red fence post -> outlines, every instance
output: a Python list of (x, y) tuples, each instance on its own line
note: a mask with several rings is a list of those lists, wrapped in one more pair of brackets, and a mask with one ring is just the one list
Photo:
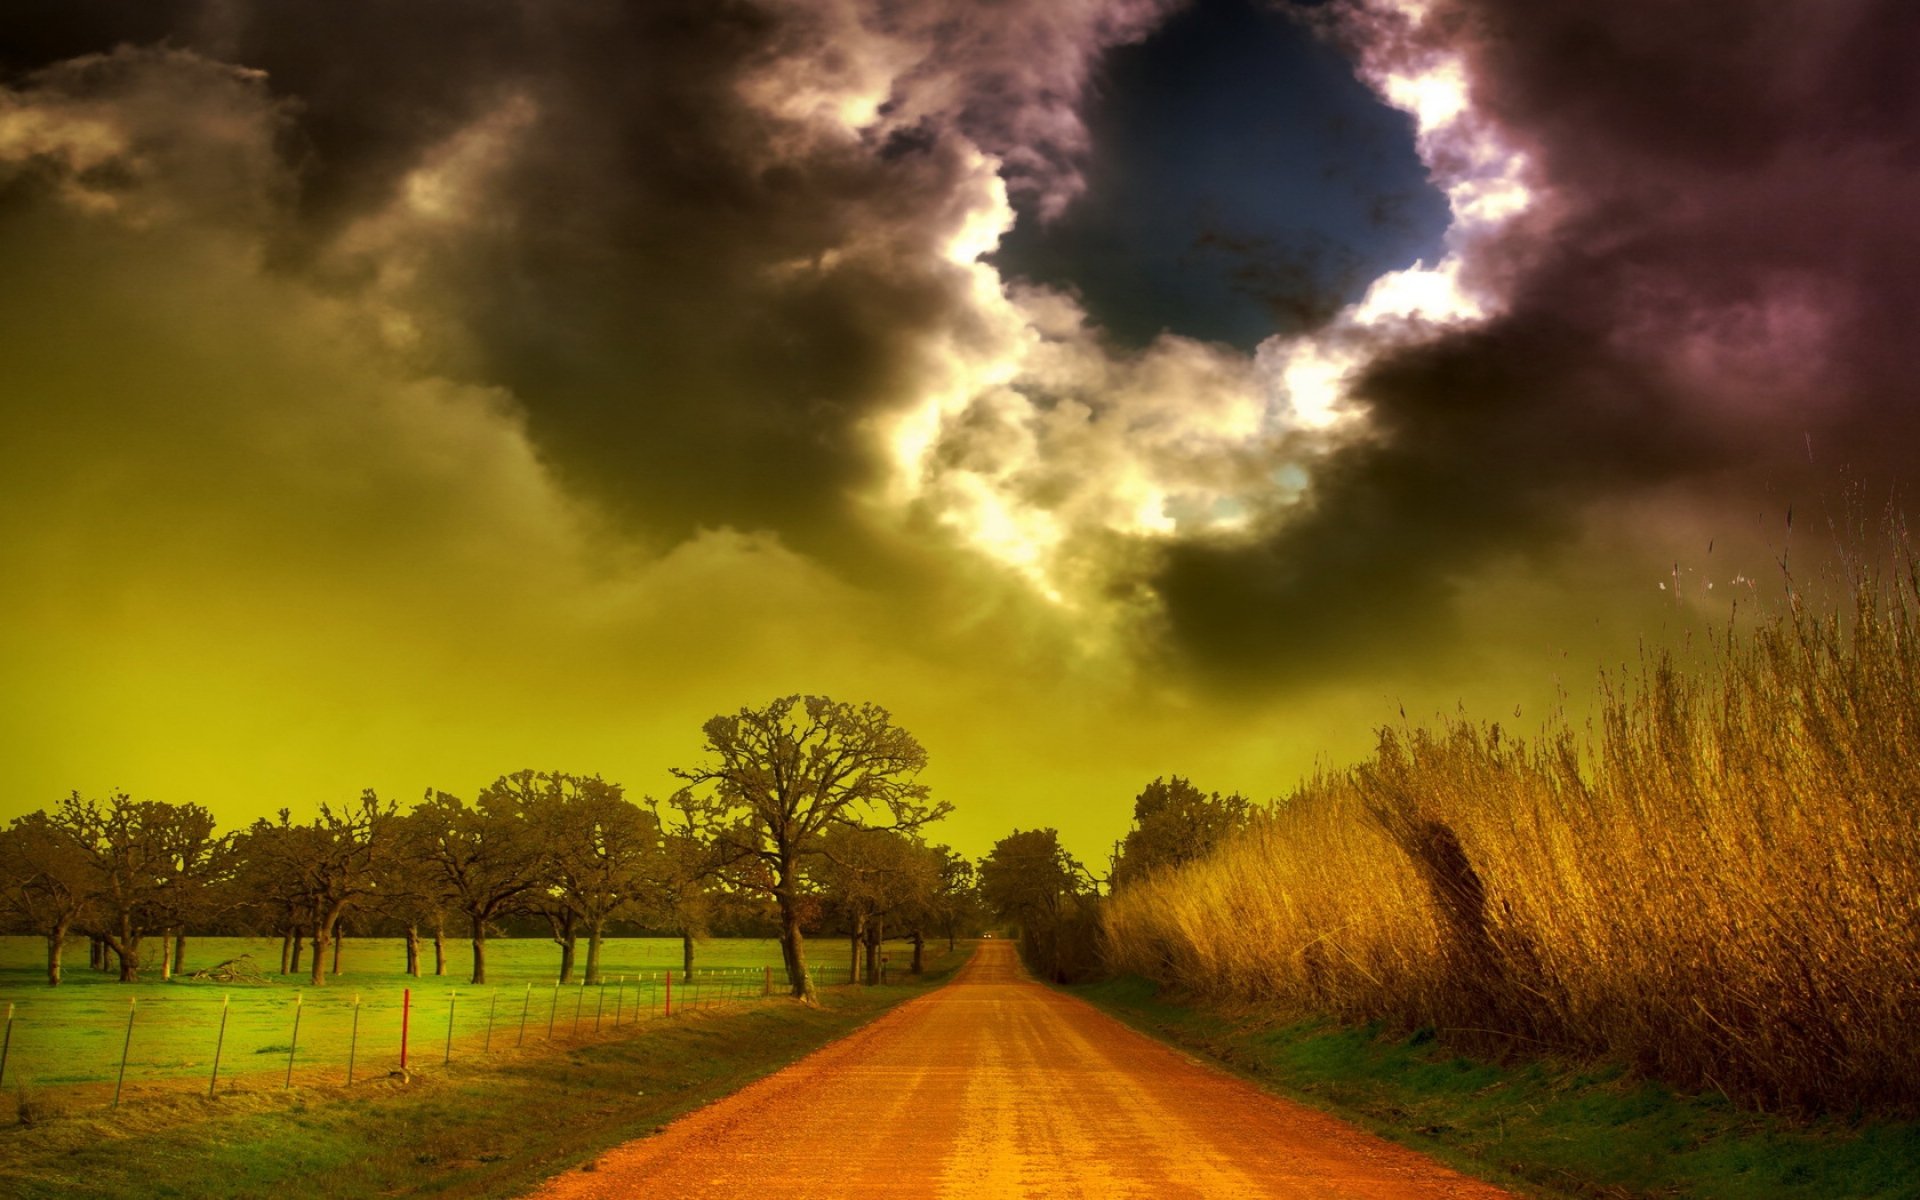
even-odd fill
[(670, 1017), (672, 1012), (672, 973), (670, 969), (665, 972), (664, 980), (665, 984), (663, 1016)]

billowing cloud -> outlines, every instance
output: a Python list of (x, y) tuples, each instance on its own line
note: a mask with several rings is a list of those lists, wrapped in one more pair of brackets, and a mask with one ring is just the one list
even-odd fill
[[(5, 660), (37, 787), (67, 778), (97, 729), (131, 768), (187, 770), (160, 742), (247, 747), (229, 783), (318, 771), (328, 787), (357, 786), (356, 754), (392, 772), (463, 769), (481, 748), (672, 755), (667, 735), (727, 706), (786, 690), (858, 691), (895, 704), (989, 764), (964, 777), (1003, 804), (1059, 781), (1304, 761), (1322, 742), (1275, 749), (1258, 730), (1277, 713), (1363, 737), (1370, 709), (1465, 635), (1549, 637), (1532, 612), (1564, 546), (1620, 546), (1640, 516), (1691, 535), (1844, 464), (1879, 481), (1907, 468), (1920, 269), (1919, 23), (1894, 0), (1798, 0), (1678, 13), (1654, 1), (1338, 0), (1297, 13), (1343, 46), (1385, 102), (1405, 110), (1454, 221), (1437, 259), (1387, 276), (1318, 327), (1276, 335), (1252, 354), (1170, 333), (1140, 350), (1117, 345), (1068, 293), (1007, 276), (985, 259), (1022, 209), (1062, 214), (1084, 190), (1086, 92), (1107, 49), (1149, 36), (1172, 0), (768, 0), (114, 3), (21, 5), (0, 16), (0, 305), (0, 430), (16, 464), (0, 484)], [(1612, 588), (1656, 551), (1631, 546), (1580, 586)]]

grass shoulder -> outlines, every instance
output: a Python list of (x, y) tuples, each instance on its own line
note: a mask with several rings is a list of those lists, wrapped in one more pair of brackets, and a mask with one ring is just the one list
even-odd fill
[(183, 1095), (153, 1099), (115, 1111), (42, 1114), (34, 1123), (0, 1130), (0, 1193), (28, 1200), (83, 1194), (98, 1200), (146, 1200), (157, 1197), (231, 1198), (273, 1196), (275, 1200), (418, 1195), (472, 1198), (521, 1196), (557, 1172), (585, 1167), (614, 1145), (651, 1134), (670, 1121), (790, 1064), (946, 980), (968, 955), (964, 948), (935, 961), (921, 979), (871, 988), (841, 986), (822, 989), (818, 1007), (783, 998), (749, 1002), (636, 1026), (631, 1032), (545, 1053), (434, 1069), (345, 1088), (251, 1086), (213, 1099)]
[(1623, 1199), (1686, 1197), (1695, 1200), (1920, 1200), (1920, 1123), (1868, 1119), (1805, 1121), (1736, 1110), (1716, 1093), (1687, 1097), (1616, 1068), (1572, 1065), (1539, 1060), (1491, 1063), (1453, 1055), (1426, 1032), (1407, 1037), (1322, 1022), (1279, 1024), (1255, 1015), (1180, 1003), (1143, 978), (1129, 977), (1066, 989), (1142, 1032), (1219, 1064), (1267, 1089), (1337, 1115), (1481, 1178), (1539, 1196)]

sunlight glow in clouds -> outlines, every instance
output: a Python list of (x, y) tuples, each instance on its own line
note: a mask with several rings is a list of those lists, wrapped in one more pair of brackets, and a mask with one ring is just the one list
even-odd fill
[[(948, 263), (970, 276), (976, 335), (940, 349), (939, 384), (877, 429), (894, 469), (882, 506), (922, 509), (980, 553), (1018, 573), (1045, 597), (1077, 609), (1094, 602), (1116, 538), (1147, 543), (1175, 536), (1244, 536), (1261, 518), (1280, 519), (1310, 491), (1313, 464), (1329, 447), (1367, 435), (1366, 413), (1349, 397), (1354, 374), (1384, 352), (1484, 319), (1501, 308), (1500, 296), (1469, 283), (1475, 250), (1532, 205), (1527, 162), (1471, 107), (1466, 69), (1459, 55), (1418, 41), (1424, 4), (1355, 0), (1339, 17), (1363, 48), (1358, 73), (1384, 100), (1415, 118), (1418, 150), (1449, 199), (1453, 217), (1442, 260), (1385, 275), (1323, 330), (1267, 340), (1251, 357), (1170, 334), (1136, 355), (1107, 347), (1073, 298), (1048, 289), (1008, 283), (980, 259), (1015, 219), (997, 171), (1005, 161), (974, 147), (971, 210), (944, 248)], [(902, 112), (934, 113), (953, 85), (921, 68), (896, 75), (891, 90)], [(838, 102), (808, 98), (809, 112), (874, 113), (872, 72), (860, 70), (861, 87)], [(867, 44), (866, 63), (909, 61)], [(780, 111), (792, 116), (797, 101), (783, 95)]]

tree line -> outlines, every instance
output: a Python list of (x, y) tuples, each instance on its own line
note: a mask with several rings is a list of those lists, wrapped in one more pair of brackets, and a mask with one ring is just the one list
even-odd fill
[(1104, 961), (1099, 917), (1103, 895), (1202, 859), (1246, 827), (1257, 809), (1240, 794), (1205, 793), (1183, 777), (1154, 779), (1135, 797), (1131, 830), (1114, 848), (1106, 875), (1099, 875), (1071, 855), (1060, 842), (1057, 829), (1018, 830), (997, 841), (978, 869), (981, 899), (993, 915), (1018, 929), (1023, 957), (1032, 971), (1055, 982), (1075, 982), (1102, 974)]
[(694, 940), (720, 912), (765, 911), (777, 921), (790, 989), (798, 997), (815, 995), (804, 935), (832, 925), (848, 932), (854, 962), (872, 982), (887, 929), (913, 940), (915, 973), (929, 933), (955, 934), (982, 919), (973, 863), (923, 836), (923, 828), (950, 812), (916, 779), (926, 764), (926, 751), (879, 706), (791, 695), (706, 722), (704, 758), (671, 772), (683, 785), (663, 801), (629, 799), (619, 784), (591, 775), (525, 770), (501, 776), (468, 799), (435, 789), (405, 810), (372, 791), (298, 821), (288, 811), (224, 833), (204, 807), (112, 795), (95, 800), (75, 793), (0, 830), (0, 899), (9, 927), (46, 938), (48, 983), (61, 981), (63, 946), (73, 934), (88, 938), (92, 964), (137, 980), (144, 946), (157, 937), (161, 978), (171, 977), (190, 932), (233, 931), (282, 937), (281, 973), (298, 973), (303, 952), (314, 987), (338, 970), (339, 937), (346, 923), (403, 932), (409, 974), (421, 973), (422, 932), (433, 935), (437, 960), (449, 925), (472, 939), (472, 982), (487, 982), (487, 943), (508, 921), (544, 921), (559, 952), (558, 978), (599, 982), (601, 944), (610, 926), (626, 923), (680, 931), (691, 970)]

